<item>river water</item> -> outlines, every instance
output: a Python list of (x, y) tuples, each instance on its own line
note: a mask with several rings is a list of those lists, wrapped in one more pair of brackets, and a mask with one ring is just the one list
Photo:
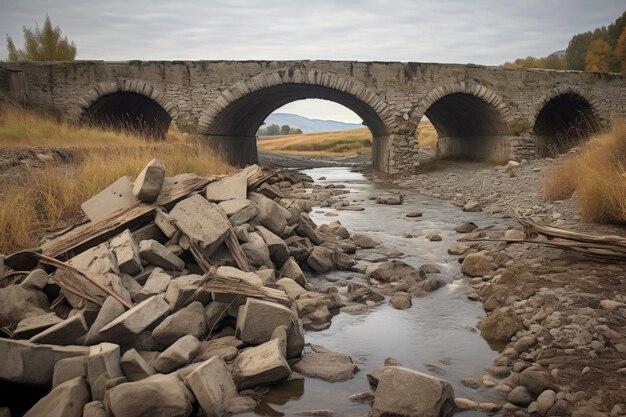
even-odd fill
[[(332, 167), (304, 170), (321, 185), (343, 184), (351, 191), (347, 198), (354, 204), (364, 207), (365, 211), (337, 211), (331, 208), (314, 207), (310, 217), (318, 224), (338, 220), (351, 232), (364, 231), (382, 241), (385, 246), (397, 248), (406, 255), (400, 260), (417, 267), (427, 263), (435, 264), (446, 277), (449, 284), (421, 298), (413, 298), (413, 307), (407, 310), (395, 310), (385, 301), (365, 314), (355, 316), (342, 313), (334, 317), (330, 328), (320, 332), (306, 332), (305, 339), (307, 343), (318, 344), (334, 351), (350, 355), (361, 370), (352, 379), (344, 382), (332, 383), (312, 378), (306, 378), (273, 386), (255, 411), (246, 416), (289, 416), (312, 410), (332, 410), (339, 416), (366, 416), (370, 409), (369, 405), (351, 402), (348, 398), (352, 394), (370, 390), (365, 374), (383, 365), (385, 358), (392, 357), (407, 367), (447, 380), (452, 384), (456, 395), (477, 401), (502, 403), (503, 395), (490, 388), (471, 389), (459, 383), (461, 378), (469, 376), (480, 379), (497, 355), (473, 328), (484, 313), (480, 303), (468, 300), (465, 294), (471, 287), (461, 273), (457, 257), (447, 254), (447, 248), (456, 242), (458, 236), (453, 227), (463, 222), (472, 221), (482, 227), (494, 224), (484, 213), (465, 213), (450, 203), (420, 195), (412, 190), (401, 190), (405, 195), (404, 203), (398, 206), (380, 205), (369, 199), (385, 191), (397, 189), (390, 185), (375, 183), (347, 168)], [(308, 278), (313, 285), (321, 287), (329, 285), (328, 280), (343, 282), (365, 282), (362, 274), (342, 271)], [(430, 242), (422, 236), (430, 231), (437, 231), (444, 239), (440, 242)], [(468, 417), (489, 415), (481, 411), (468, 411), (461, 414)], [(411, 211), (421, 211), (424, 217), (408, 218), (404, 215)], [(338, 213), (338, 217), (328, 217), (323, 214), (329, 211)], [(403, 238), (404, 233), (412, 233), (417, 238)]]

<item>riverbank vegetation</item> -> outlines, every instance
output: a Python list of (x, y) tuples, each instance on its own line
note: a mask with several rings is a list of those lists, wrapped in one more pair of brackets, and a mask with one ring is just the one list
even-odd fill
[(564, 157), (548, 176), (544, 184), (544, 196), (550, 200), (560, 200), (574, 196), (580, 208), (582, 218), (586, 221), (626, 224), (626, 121), (620, 121), (614, 123), (610, 131), (594, 136), (574, 153)]
[(33, 247), (40, 237), (49, 232), (62, 229), (82, 219), (83, 215), (80, 205), (122, 176), (136, 176), (150, 159), (157, 158), (164, 162), (168, 176), (184, 173), (195, 173), (202, 176), (228, 173), (233, 169), (213, 152), (201, 144), (192, 136), (185, 136), (175, 131), (169, 133), (166, 140), (153, 140), (137, 136), (127, 132), (110, 132), (91, 127), (79, 126), (57, 121), (45, 116), (20, 110), (8, 110), (0, 115), (0, 148), (7, 148), (28, 146), (69, 148), (70, 161), (59, 161), (49, 155), (45, 149), (40, 150), (44, 157), (35, 161), (24, 160), (18, 165), (20, 175), (11, 175), (0, 184), (0, 253), (7, 253), (17, 249)]

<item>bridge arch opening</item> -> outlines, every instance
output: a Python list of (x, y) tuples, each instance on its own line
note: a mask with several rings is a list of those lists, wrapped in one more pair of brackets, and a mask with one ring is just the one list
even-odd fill
[(382, 170), (387, 169), (390, 158), (390, 144), (393, 133), (391, 128), (394, 118), (392, 112), (380, 98), (361, 83), (355, 80), (341, 78), (332, 74), (294, 71), (263, 75), (237, 84), (217, 98), (212, 106), (204, 112), (199, 121), (198, 133), (210, 146), (219, 150), (229, 163), (241, 166), (258, 161), (256, 135), (259, 128), (268, 116), (277, 109), (291, 102), (306, 99), (320, 99), (335, 102), (349, 109), (359, 116), (372, 134), (372, 156), (374, 164)]
[(508, 159), (510, 151), (508, 138), (511, 133), (509, 127), (498, 108), (481, 97), (465, 92), (453, 92), (433, 101), (423, 114), (432, 124), (438, 136), (436, 148), (438, 158), (455, 158), (498, 161)]
[(170, 114), (155, 100), (142, 94), (128, 91), (116, 91), (99, 97), (85, 109), (82, 118), (87, 123), (108, 129), (127, 130), (141, 135), (160, 138), (165, 138), (172, 121)]
[(547, 101), (541, 108), (536, 116), (533, 131), (535, 139), (535, 152), (538, 157), (551, 157), (563, 153), (585, 141), (588, 137), (600, 130), (601, 125), (597, 113), (590, 102), (580, 94), (572, 92), (568, 92), (556, 95)]

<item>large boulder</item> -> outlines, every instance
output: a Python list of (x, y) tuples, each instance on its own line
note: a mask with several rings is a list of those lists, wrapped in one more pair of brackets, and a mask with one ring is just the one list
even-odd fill
[(352, 239), (355, 245), (360, 248), (365, 249), (374, 248), (382, 244), (381, 242), (373, 238), (367, 234), (362, 232), (357, 232), (352, 235)]
[(455, 411), (454, 391), (448, 382), (411, 369), (399, 366), (388, 366), (383, 368), (379, 376), (372, 410), (370, 416), (375, 417), (393, 416), (398, 417), (448, 417), (453, 415)]
[(87, 361), (88, 376), (92, 399), (100, 401), (104, 400), (104, 394), (106, 390), (107, 381), (118, 379), (124, 376), (120, 363), (120, 349), (118, 345), (110, 343), (104, 343), (90, 348), (90, 354)]
[(158, 356), (155, 365), (156, 370), (162, 373), (168, 373), (180, 368), (188, 364), (199, 350), (201, 346), (199, 340), (194, 336), (188, 335), (179, 339)]
[(331, 382), (345, 381), (352, 378), (354, 374), (358, 371), (358, 367), (354, 364), (349, 356), (331, 351), (318, 346), (313, 346), (313, 352), (305, 355), (298, 361), (293, 364), (293, 370), (307, 376), (318, 378)]
[(38, 290), (34, 290), (26, 289), (18, 285), (11, 285), (0, 289), (0, 327), (9, 326), (18, 323), (25, 318), (43, 315), (49, 312), (49, 303), (47, 298), (44, 293)]
[(222, 210), (216, 205), (211, 203), (199, 195), (195, 195), (178, 203), (169, 214), (171, 221), (192, 241), (197, 243), (207, 256), (211, 256), (223, 242), (231, 226), (228, 220), (224, 218)]
[(108, 296), (105, 300), (95, 320), (91, 326), (85, 338), (85, 345), (92, 345), (101, 342), (102, 340), (99, 333), (102, 328), (121, 315), (126, 311), (124, 306), (115, 298), (112, 296)]
[(191, 274), (176, 278), (171, 280), (165, 294), (165, 300), (171, 306), (172, 310), (177, 310), (195, 301), (198, 301), (203, 304), (207, 304), (212, 298), (211, 292), (201, 286), (202, 283), (205, 278), (203, 276), (195, 274)]
[(277, 338), (269, 341), (261, 345), (244, 350), (240, 353), (233, 364), (233, 373), (237, 387), (240, 390), (254, 387), (260, 385), (270, 384), (284, 380), (291, 375), (291, 370), (288, 363), (285, 358), (285, 348), (284, 341)]
[(253, 232), (248, 234), (248, 241), (241, 246), (241, 248), (251, 263), (257, 266), (262, 266), (264, 265), (273, 268), (273, 265), (270, 259), (270, 251), (266, 242), (258, 232)]
[(142, 268), (139, 249), (129, 229), (127, 229), (119, 235), (110, 240), (110, 246), (111, 249), (115, 255), (118, 265), (119, 271), (126, 274), (132, 275), (142, 271)]
[(524, 329), (523, 323), (514, 311), (507, 308), (495, 309), (488, 317), (478, 323), (477, 327), (481, 332), (481, 334), (486, 340), (496, 342), (507, 342), (519, 331)]
[(462, 264), (462, 272), (467, 275), (471, 277), (481, 277), (495, 270), (498, 266), (494, 263), (492, 258), (484, 254), (480, 253), (475, 253), (466, 256)]
[(207, 417), (221, 417), (228, 413), (239, 413), (255, 407), (257, 403), (252, 398), (239, 395), (231, 373), (226, 364), (220, 357), (213, 357), (200, 365), (192, 372), (186, 376), (186, 382), (193, 392), (200, 405)]
[(251, 200), (257, 205), (258, 211), (257, 218), (262, 225), (266, 227), (274, 233), (280, 235), (287, 225), (287, 219), (291, 216), (288, 210), (278, 204), (272, 200), (260, 194), (254, 193), (250, 193), (249, 198)]
[(380, 282), (394, 282), (402, 280), (406, 278), (413, 278), (417, 280), (422, 280), (423, 278), (417, 269), (399, 260), (392, 260), (375, 264), (367, 268), (366, 275), (369, 279), (374, 279)]
[(170, 307), (162, 296), (156, 295), (136, 305), (112, 321), (101, 329), (99, 333), (100, 338), (105, 341), (121, 343), (130, 342), (137, 335), (157, 321), (168, 315), (170, 311)]
[(13, 383), (34, 385), (39, 386), (48, 386), (52, 385), (55, 364), (62, 359), (88, 355), (90, 351), (90, 347), (76, 346), (65, 346), (45, 345), (35, 344), (30, 342), (5, 338), (0, 338), (0, 379), (9, 381)]
[(307, 259), (307, 264), (314, 270), (319, 273), (325, 273), (331, 271), (334, 267), (334, 258), (332, 250), (325, 247), (319, 246), (315, 246)]
[(125, 354), (121, 357), (120, 364), (124, 375), (129, 382), (132, 382), (144, 379), (156, 373), (153, 367), (134, 349), (130, 349), (124, 353)]
[(154, 329), (152, 334), (155, 339), (165, 346), (170, 346), (180, 338), (186, 335), (192, 335), (199, 338), (207, 332), (207, 325), (204, 313), (204, 307), (202, 303), (195, 301), (173, 314), (167, 317)]
[(83, 414), (83, 409), (89, 400), (90, 396), (89, 389), (85, 380), (81, 377), (76, 377), (57, 386), (48, 394), (36, 403), (24, 416), (27, 417), (81, 417)]
[(287, 246), (285, 242), (278, 236), (263, 226), (256, 226), (256, 230), (266, 243), (270, 252), (271, 257), (277, 265), (282, 265), (289, 257), (289, 251)]
[(243, 176), (227, 176), (216, 181), (209, 183), (206, 188), (206, 196), (207, 200), (215, 202), (220, 202), (233, 199), (245, 199), (247, 192), (247, 179)]
[(165, 177), (165, 166), (160, 160), (152, 159), (136, 178), (133, 185), (132, 192), (138, 199), (144, 202), (153, 202), (157, 199), (163, 185)]
[(243, 341), (250, 344), (257, 345), (269, 341), (275, 328), (281, 325), (289, 327), (294, 319), (294, 314), (292, 310), (287, 307), (273, 302), (251, 298), (247, 298), (246, 303), (240, 307), (237, 316), (236, 336)]
[(219, 206), (223, 209), (232, 225), (235, 226), (242, 225), (247, 222), (258, 214), (257, 206), (251, 201), (246, 199), (231, 199), (219, 203)]
[(109, 415), (116, 417), (188, 417), (192, 411), (192, 395), (176, 373), (166, 375), (158, 374), (138, 381), (120, 384), (109, 390), (105, 399), (105, 405)]

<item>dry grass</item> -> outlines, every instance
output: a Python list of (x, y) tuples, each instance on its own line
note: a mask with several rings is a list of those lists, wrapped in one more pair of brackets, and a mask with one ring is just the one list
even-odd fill
[[(268, 136), (260, 137), (258, 144), (259, 150), (276, 153), (293, 155), (326, 156), (344, 157), (358, 154), (371, 152), (372, 140), (372, 135), (368, 128), (352, 129), (352, 130), (309, 133), (296, 135)], [(427, 120), (423, 120), (418, 127), (419, 143), (420, 147), (436, 147), (437, 134), (431, 122)]]
[(351, 156), (360, 153), (364, 153), (371, 152), (372, 138), (371, 132), (366, 128), (355, 129), (342, 131), (320, 132), (295, 135), (273, 136), (261, 137), (258, 143), (258, 148), (264, 151), (283, 154), (298, 155), (333, 156)]
[(614, 122), (612, 129), (608, 132), (594, 136), (576, 153), (565, 157), (549, 175), (544, 184), (544, 196), (548, 199), (555, 200), (567, 198), (574, 195), (580, 208), (583, 220), (588, 221), (611, 223), (626, 223), (626, 121)]
[(438, 135), (432, 123), (428, 120), (421, 120), (417, 128), (417, 133), (420, 147), (428, 147), (435, 148), (438, 140)]
[(65, 227), (81, 219), (83, 215), (80, 204), (103, 189), (122, 176), (135, 177), (150, 159), (156, 158), (164, 161), (168, 176), (189, 172), (201, 175), (223, 174), (233, 170), (220, 157), (192, 138), (183, 136), (175, 132), (164, 141), (152, 141), (127, 133), (112, 133), (93, 128), (76, 127), (66, 123), (59, 123), (40, 115), (13, 112), (0, 115), (0, 146), (8, 147), (17, 145), (79, 147), (73, 162), (66, 164), (54, 162), (48, 164), (42, 169), (3, 185), (0, 191), (0, 252), (5, 253), (34, 246), (42, 235)]

